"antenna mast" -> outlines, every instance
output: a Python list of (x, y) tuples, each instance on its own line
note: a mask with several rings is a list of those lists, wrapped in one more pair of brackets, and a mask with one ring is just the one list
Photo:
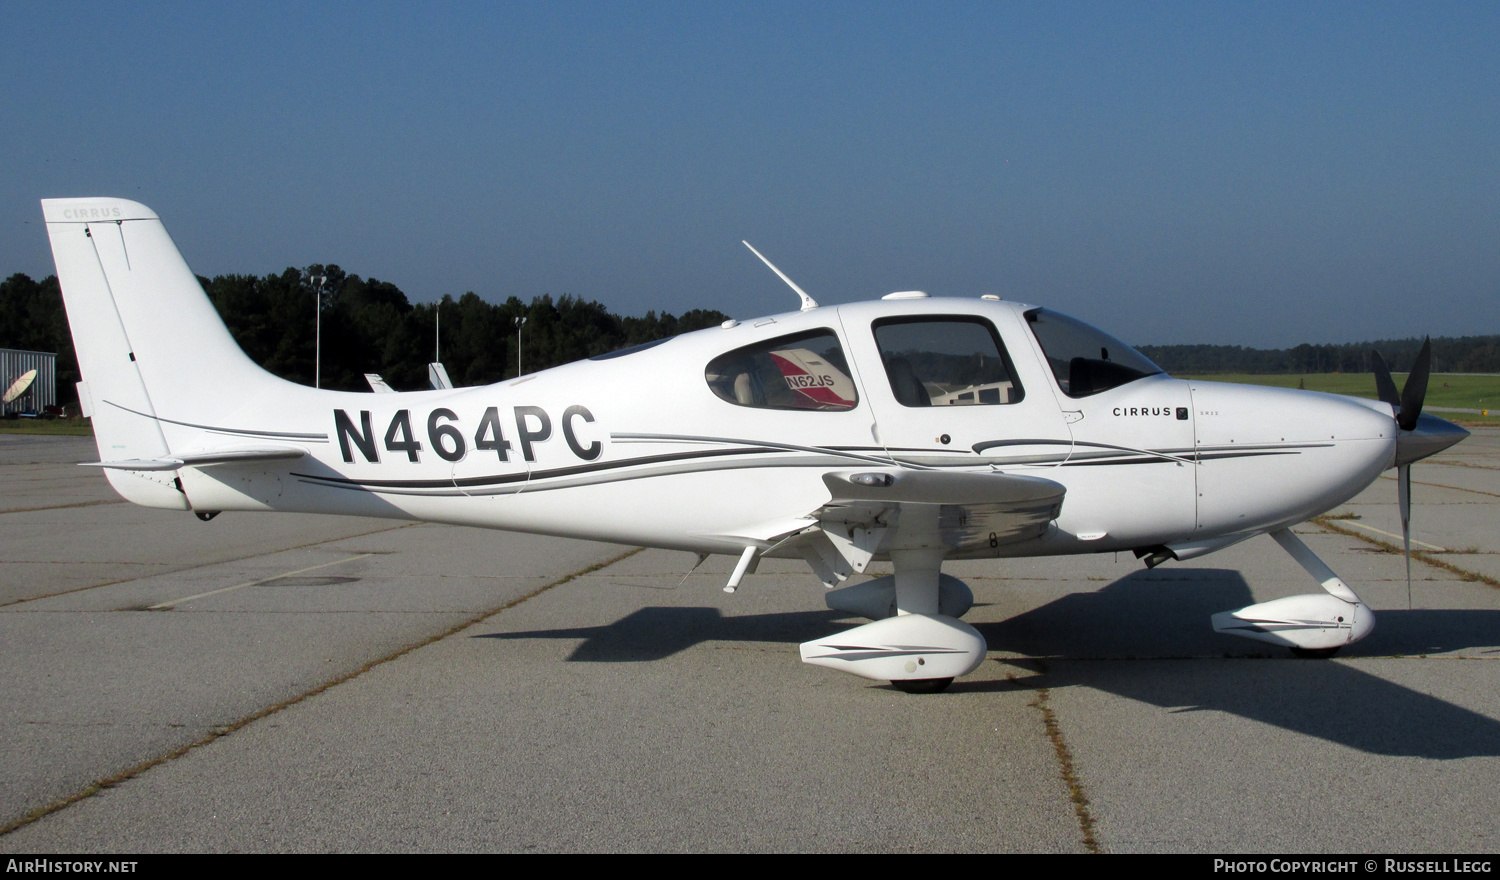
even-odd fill
[(741, 242), (779, 277), (798, 294), (801, 300), (801, 310), (808, 310), (818, 308), (818, 303), (814, 300), (801, 288), (745, 240)]

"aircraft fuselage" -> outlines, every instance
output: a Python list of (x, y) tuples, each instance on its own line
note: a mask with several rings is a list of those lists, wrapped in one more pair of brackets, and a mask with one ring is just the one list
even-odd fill
[[(282, 467), (184, 470), (182, 491), (198, 510), (292, 510), (390, 516), (707, 552), (735, 553), (746, 527), (804, 515), (829, 500), (821, 475), (830, 469), (910, 467), (1044, 476), (1068, 489), (1056, 526), (1025, 542), (967, 545), (949, 556), (975, 557), (1073, 553), (1219, 542), (1301, 521), (1351, 498), (1392, 463), (1396, 431), (1381, 404), (1310, 392), (1173, 379), (1159, 372), (1076, 398), (1067, 394), (1027, 323), (1028, 306), (986, 300), (920, 299), (827, 307), (687, 334), (632, 353), (566, 365), (490, 386), (382, 395), (318, 391), (286, 383), (268, 400), (223, 400), (191, 427), (162, 423), (172, 449), (174, 431), (202, 433), (199, 424), (247, 442), (271, 438), (306, 448), (309, 457)], [(944, 319), (993, 331), (1007, 359), (1008, 403), (905, 406), (890, 381), (872, 325), (910, 319), (939, 327)], [(858, 397), (845, 408), (789, 408), (732, 401), (714, 392), (704, 370), (724, 353), (820, 331), (837, 341)]]

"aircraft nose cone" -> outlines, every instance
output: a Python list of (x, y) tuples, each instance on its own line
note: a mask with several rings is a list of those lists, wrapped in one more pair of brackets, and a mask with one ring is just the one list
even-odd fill
[(1443, 419), (1423, 413), (1412, 430), (1400, 432), (1397, 441), (1396, 466), (1405, 465), (1441, 452), (1469, 436), (1469, 431)]

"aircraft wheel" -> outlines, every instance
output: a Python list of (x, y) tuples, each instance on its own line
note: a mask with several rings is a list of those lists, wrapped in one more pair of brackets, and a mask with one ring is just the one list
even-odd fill
[(891, 681), (892, 686), (901, 691), (910, 694), (929, 694), (943, 692), (952, 682), (954, 678), (936, 678), (932, 679), (906, 680)]
[(1305, 659), (1329, 659), (1336, 655), (1340, 649), (1338, 647), (1323, 649), (1314, 649), (1291, 647), (1291, 652), (1295, 657)]

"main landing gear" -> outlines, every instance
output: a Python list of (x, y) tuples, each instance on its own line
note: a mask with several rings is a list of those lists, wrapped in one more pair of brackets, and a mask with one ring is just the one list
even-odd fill
[(953, 679), (973, 671), (984, 659), (988, 648), (981, 633), (958, 618), (972, 607), (972, 592), (961, 580), (941, 573), (942, 551), (921, 549), (889, 552), (896, 574), (827, 593), (826, 600), (830, 608), (871, 618), (874, 622), (800, 645), (802, 661), (889, 683), (906, 693), (936, 693), (946, 689)]

